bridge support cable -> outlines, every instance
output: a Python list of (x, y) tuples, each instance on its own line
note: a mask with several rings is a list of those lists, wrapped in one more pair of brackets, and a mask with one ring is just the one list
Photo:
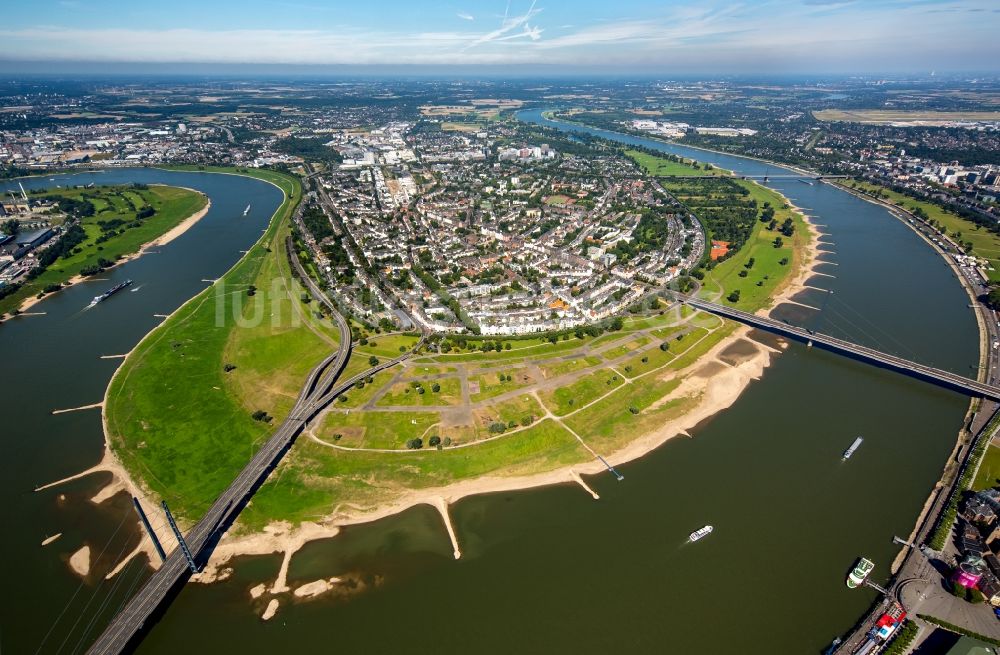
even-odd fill
[(911, 348), (897, 338), (893, 334), (877, 324), (867, 317), (861, 312), (845, 301), (841, 297), (834, 294), (830, 294), (837, 307), (843, 308), (849, 311), (877, 331), (886, 337), (899, 347), (906, 356), (916, 360), (919, 356)]
[(170, 526), (187, 561), (189, 567), (194, 574), (198, 573), (199, 569), (195, 561), (181, 532), (177, 526), (173, 517), (165, 500), (161, 503)]
[[(66, 645), (90, 610), (91, 606), (101, 593), (107, 580), (103, 575), (100, 581), (87, 601), (57, 649), (56, 653), (61, 652)], [(120, 578), (111, 583), (88, 623), (93, 622), (107, 604), (108, 600), (116, 591), (120, 582)], [(129, 544), (127, 537), (123, 541), (122, 546), (115, 560), (120, 561), (125, 554)], [(129, 515), (127, 514), (123, 517), (122, 524), (126, 521)], [(94, 562), (99, 561), (105, 552), (102, 553)]]
[[(37, 655), (40, 653), (55, 629), (62, 619), (86, 583), (86, 579), (81, 579), (80, 583), (50, 627), (41, 641), (35, 653)], [(102, 548), (100, 553), (95, 561), (99, 560), (103, 557), (107, 550), (126, 522), (129, 514), (126, 514), (108, 540)], [(89, 606), (91, 601), (86, 604)], [(122, 551), (124, 554), (124, 547)]]
[[(140, 564), (135, 566), (131, 584), (127, 585), (126, 589), (125, 580), (126, 576), (125, 571), (119, 574), (101, 603), (94, 612), (70, 654), (75, 654), (88, 643), (89, 636), (99, 618), (103, 615), (113, 599), (120, 595), (122, 599), (120, 605), (124, 604), (128, 600), (137, 584), (145, 578), (145, 567)], [(119, 594), (120, 589), (125, 591)]]
[(856, 334), (861, 335), (868, 339), (872, 346), (889, 354), (894, 354), (891, 349), (886, 348), (884, 344), (878, 338), (850, 319), (842, 314), (835, 307), (828, 307), (827, 311), (838, 317), (850, 328), (846, 330), (841, 326), (837, 326), (836, 322), (831, 322), (832, 326), (839, 327), (844, 334), (844, 339), (851, 339), (856, 338), (851, 334), (852, 330)]

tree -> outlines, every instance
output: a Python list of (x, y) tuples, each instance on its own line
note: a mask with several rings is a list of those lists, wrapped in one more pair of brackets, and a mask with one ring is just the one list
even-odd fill
[(996, 309), (1000, 309), (1000, 287), (997, 287), (990, 290), (986, 298), (986, 302), (991, 308)]
[(435, 394), (436, 393), (440, 392), (441, 389), (440, 384), (436, 383), (435, 382), (432, 386), (432, 390)]
[(437, 447), (441, 443), (441, 439), (438, 435), (434, 435), (429, 438), (428, 443), (431, 447)]
[(17, 235), (20, 230), (20, 226), (19, 222), (15, 219), (9, 219), (3, 223), (2, 228), (0, 228), (0, 232), (9, 235)]
[(773, 247), (777, 249), (782, 247), (784, 242), (783, 241), (782, 237), (779, 236), (774, 239), (773, 243)]
[(727, 300), (731, 303), (735, 303), (739, 302), (740, 298), (740, 290), (736, 289), (727, 296)]
[(423, 446), (423, 442), (421, 438), (414, 438), (406, 441), (406, 447), (409, 449), (421, 449)]
[(379, 361), (377, 357), (373, 355), (368, 359), (370, 367), (374, 367), (378, 365)]

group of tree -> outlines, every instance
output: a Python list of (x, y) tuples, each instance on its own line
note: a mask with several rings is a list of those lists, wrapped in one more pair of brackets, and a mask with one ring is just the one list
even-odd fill
[(271, 147), (274, 151), (303, 158), (307, 160), (328, 163), (342, 163), (342, 158), (338, 151), (324, 144), (329, 140), (321, 138), (303, 138), (291, 136), (276, 141)]
[(59, 211), (73, 217), (78, 219), (93, 216), (96, 211), (94, 204), (90, 200), (83, 198), (74, 198), (58, 195), (54, 195), (49, 197), (55, 204)]
[(39, 252), (37, 259), (37, 265), (28, 274), (28, 279), (36, 279), (49, 266), (61, 257), (66, 258), (72, 255), (75, 248), (86, 239), (86, 233), (80, 225), (74, 223), (59, 237), (53, 245)]

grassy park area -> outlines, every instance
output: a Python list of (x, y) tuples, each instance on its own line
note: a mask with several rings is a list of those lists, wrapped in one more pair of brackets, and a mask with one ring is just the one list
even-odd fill
[(972, 491), (979, 491), (991, 488), (996, 486), (1000, 486), (1000, 447), (991, 445), (986, 448), (977, 473), (971, 487)]
[[(705, 278), (702, 295), (719, 300), (726, 300), (728, 304), (747, 311), (754, 311), (770, 305), (772, 298), (788, 278), (788, 272), (801, 264), (810, 236), (802, 216), (787, 206), (780, 194), (772, 190), (752, 182), (742, 181), (735, 182), (749, 191), (749, 197), (761, 208), (767, 202), (774, 210), (774, 220), (779, 227), (789, 219), (793, 228), (792, 236), (787, 236), (775, 229), (769, 228), (770, 223), (755, 221), (746, 244), (738, 251), (719, 263), (709, 271)], [(728, 300), (733, 293), (739, 291), (739, 297), (737, 301)], [(781, 238), (781, 246), (776, 248), (776, 241)]]
[[(242, 515), (240, 529), (257, 530), (273, 520), (315, 520), (336, 512), (339, 507), (374, 508), (414, 491), (483, 476), (513, 476), (540, 473), (593, 460), (593, 451), (608, 455), (694, 407), (700, 396), (682, 383), (699, 379), (699, 360), (736, 328), (732, 323), (664, 303), (645, 314), (625, 317), (603, 333), (502, 340), (469, 337), (447, 353), (431, 348), (353, 387), (306, 430)], [(295, 179), (271, 173), (287, 196), (261, 241), (223, 278), (225, 294), (210, 288), (185, 305), (138, 345), (110, 383), (106, 408), (111, 442), (124, 464), (189, 522), (199, 517), (288, 412), (309, 369), (338, 346), (335, 325), (296, 295), (279, 305), (278, 320), (239, 329), (230, 321), (216, 326), (215, 314), (251, 316), (258, 304), (271, 302), (266, 293), (247, 294), (251, 286), (270, 290), (274, 281), (291, 278), (284, 248), (289, 218), (301, 191)], [(746, 286), (739, 307), (760, 307), (792, 270), (807, 236), (800, 222), (786, 245), (774, 249), (772, 231), (756, 218), (745, 248), (706, 273), (705, 286), (721, 293)], [(367, 333), (356, 344), (344, 376), (366, 370), (373, 361), (393, 357), (416, 344), (417, 335)], [(773, 192), (750, 184), (742, 201), (771, 202), (779, 221), (792, 216)], [(746, 278), (736, 274), (752, 255), (757, 261)], [(264, 420), (254, 420), (253, 413), (265, 412)]]
[(730, 175), (729, 171), (698, 163), (693, 160), (679, 157), (673, 158), (669, 156), (658, 156), (635, 150), (626, 150), (625, 154), (631, 158), (649, 174), (657, 177)]
[[(49, 190), (31, 195), (32, 202), (54, 203), (46, 213), (54, 222), (63, 225), (64, 235), (55, 239), (47, 246), (55, 257), (37, 277), (23, 282), (18, 290), (0, 300), (0, 314), (12, 312), (26, 299), (62, 285), (77, 275), (96, 274), (126, 256), (136, 253), (143, 244), (153, 241), (205, 207), (207, 199), (204, 195), (190, 190), (166, 186), (131, 185)], [(39, 259), (45, 255), (40, 250)]]
[[(291, 301), (268, 297), (273, 278), (290, 279), (284, 244), (289, 218), (301, 192), (297, 178), (258, 170), (254, 175), (280, 186), (286, 197), (262, 238), (223, 278), (180, 308), (138, 344), (118, 369), (109, 387), (105, 410), (111, 446), (127, 468), (137, 474), (151, 490), (176, 505), (181, 516), (198, 517), (241, 468), (290, 407), (308, 370), (336, 347), (337, 332), (329, 320), (321, 321), (294, 295)], [(233, 316), (251, 316), (260, 302), (280, 313), (275, 319), (239, 329)], [(253, 420), (252, 412), (266, 411), (272, 422)], [(228, 317), (222, 326), (216, 323), (217, 311)], [(247, 293), (251, 285), (262, 291), (252, 296)]]

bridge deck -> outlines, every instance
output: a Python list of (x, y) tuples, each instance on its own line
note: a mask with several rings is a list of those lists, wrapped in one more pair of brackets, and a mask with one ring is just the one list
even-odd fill
[[(216, 537), (236, 519), (245, 504), (252, 496), (289, 449), (304, 425), (322, 409), (359, 380), (378, 371), (392, 366), (407, 358), (423, 343), (423, 338), (408, 352), (336, 384), (350, 356), (352, 336), (348, 323), (322, 291), (307, 275), (295, 256), (289, 258), (314, 297), (330, 309), (340, 331), (340, 343), (337, 351), (326, 358), (310, 372), (289, 415), (214, 503), (205, 515), (187, 534), (186, 539), (196, 562), (204, 562), (210, 553)], [(174, 590), (190, 576), (190, 570), (179, 548), (171, 553), (163, 564), (127, 603), (88, 650), (88, 654), (105, 655), (125, 652), (147, 624), (166, 603)]]
[(804, 342), (908, 375), (977, 397), (1000, 401), (1000, 387), (987, 384), (947, 371), (915, 362), (841, 339), (801, 328), (779, 321), (695, 298), (684, 297), (680, 299), (691, 307)]

